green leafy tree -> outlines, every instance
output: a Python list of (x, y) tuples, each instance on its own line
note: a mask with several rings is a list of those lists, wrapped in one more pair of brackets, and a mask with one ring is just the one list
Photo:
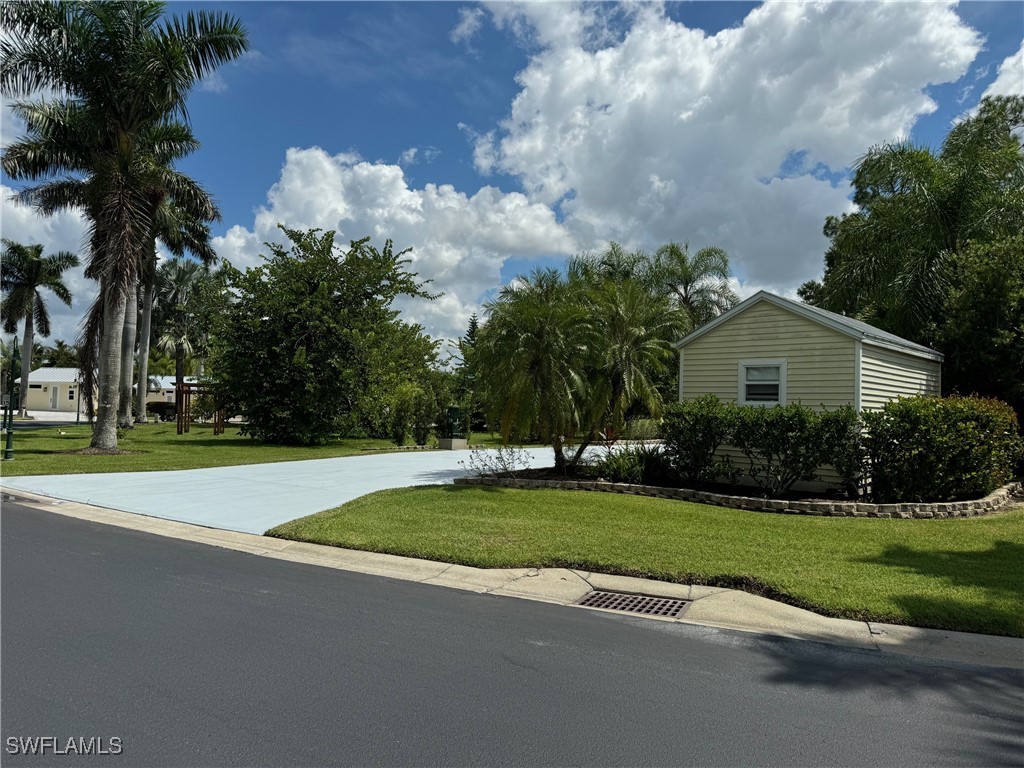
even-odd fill
[(466, 334), (456, 342), (457, 354), (457, 363), (455, 370), (457, 397), (466, 411), (470, 424), (470, 431), (483, 431), (486, 427), (486, 404), (482, 396), (477, 350), (480, 331), (480, 324), (477, 314), (473, 313), (470, 318)]
[(636, 406), (652, 417), (660, 417), (663, 400), (658, 384), (670, 371), (675, 354), (671, 345), (686, 329), (687, 316), (654, 282), (647, 279), (651, 268), (651, 261), (643, 254), (630, 271), (581, 270), (576, 263), (570, 265), (569, 280), (576, 288), (574, 294), (581, 303), (586, 317), (588, 348), (592, 355), (581, 375), (588, 389), (587, 428), (578, 453), (593, 436), (610, 428), (617, 434), (625, 425), (627, 414)]
[(28, 135), (5, 149), (3, 170), (18, 181), (88, 174), (94, 193), (84, 211), (90, 220), (90, 273), (100, 281), (103, 317), (92, 325), (101, 326), (99, 406), (91, 446), (116, 450), (124, 320), (129, 297), (136, 295), (139, 271), (152, 235), (154, 213), (170, 186), (181, 180), (156, 156), (157, 150), (186, 155), (193, 140), (185, 124), (185, 99), (195, 84), (223, 63), (241, 55), (249, 45), (243, 26), (227, 14), (202, 11), (164, 20), (162, 2), (55, 2), (28, 0), (0, 5), (0, 21), (6, 33), (0, 41), (0, 91), (5, 97), (26, 98), (41, 89), (50, 88), (57, 97), (14, 104), (14, 111), (27, 123)]
[(79, 356), (77, 348), (60, 339), (56, 339), (53, 346), (48, 346), (43, 348), (43, 358), (46, 365), (52, 367), (66, 367), (77, 368), (79, 363)]
[(243, 432), (263, 441), (288, 444), (321, 444), (358, 426), (363, 408), (376, 412), (377, 428), (388, 434), (387, 406), (412, 367), (425, 372), (436, 356), (436, 345), (422, 334), (422, 328), (399, 321), (391, 303), (399, 296), (434, 298), (407, 268), (406, 251), (395, 253), (389, 240), (380, 251), (366, 239), (352, 242), (347, 252), (334, 245), (334, 232), (298, 231), (281, 227), (291, 247), (269, 243), (264, 265), (231, 275), (230, 286), (236, 300), (224, 311), (212, 340), (211, 377), (228, 409), (246, 416)]
[(804, 298), (834, 311), (855, 315), (920, 343), (936, 343), (949, 294), (958, 283), (964, 263), (960, 257), (971, 243), (989, 243), (1019, 234), (1024, 216), (1024, 157), (1020, 137), (1024, 122), (1024, 97), (984, 98), (976, 115), (960, 122), (950, 131), (938, 152), (903, 141), (873, 148), (856, 164), (853, 180), (855, 213), (827, 220), (824, 232), (831, 239), (823, 282), (803, 287)]
[(48, 290), (69, 307), (72, 303), (72, 296), (64, 281), (64, 272), (79, 265), (78, 257), (68, 252), (60, 252), (43, 257), (43, 245), (24, 245), (4, 238), (2, 242), (3, 250), (0, 266), (0, 288), (4, 295), (0, 316), (5, 333), (14, 333), (19, 322), (23, 321), (22, 365), (20, 391), (20, 409), (22, 417), (27, 415), (27, 400), (35, 329), (44, 337), (50, 336), (50, 318), (42, 290)]
[(939, 332), (942, 347), (946, 352), (943, 376), (945, 386), (952, 391), (1001, 398), (1013, 406), (1019, 416), (1024, 416), (1024, 234), (990, 243), (971, 244), (958, 256), (954, 268), (958, 277), (947, 302)]

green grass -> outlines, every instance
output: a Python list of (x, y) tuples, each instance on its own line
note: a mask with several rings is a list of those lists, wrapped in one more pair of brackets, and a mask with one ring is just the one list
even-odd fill
[(367, 449), (396, 450), (394, 444), (385, 439), (346, 439), (315, 447), (280, 446), (261, 444), (239, 435), (237, 426), (227, 425), (224, 435), (213, 436), (211, 425), (193, 425), (188, 434), (177, 436), (175, 423), (152, 423), (125, 430), (118, 446), (127, 453), (116, 455), (86, 455), (70, 453), (89, 446), (91, 431), (87, 425), (32, 429), (15, 429), (14, 434), (15, 461), (0, 463), (0, 471), (5, 476), (172, 470), (337, 457), (363, 454)]
[[(155, 422), (123, 431), (118, 446), (127, 453), (116, 455), (77, 455), (72, 452), (88, 447), (92, 431), (88, 425), (73, 425), (32, 429), (15, 429), (14, 434), (15, 461), (0, 463), (0, 476), (175, 470), (361, 455), (369, 451), (396, 451), (400, 449), (387, 439), (340, 439), (323, 446), (307, 447), (262, 444), (238, 434), (238, 425), (227, 425), (225, 434), (214, 437), (211, 425), (192, 424), (189, 434), (177, 436), (175, 423)], [(501, 437), (475, 433), (471, 439), (471, 447), (498, 447)]]
[(484, 567), (567, 567), (675, 581), (738, 587), (790, 602), (831, 616), (1024, 637), (1024, 507), (992, 517), (927, 521), (804, 517), (758, 513), (659, 499), (594, 493), (448, 486), (393, 490), (368, 495), (337, 508), (287, 523), (268, 532), (271, 536)]

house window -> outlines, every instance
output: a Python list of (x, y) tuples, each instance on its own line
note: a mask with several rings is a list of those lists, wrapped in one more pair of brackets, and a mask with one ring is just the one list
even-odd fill
[(75, 397), (75, 390), (73, 389), (69, 389), (68, 394), (69, 392), (68, 400), (70, 401), (74, 401)]
[(787, 361), (783, 359), (772, 359), (770, 360), (741, 360), (739, 364), (738, 389), (738, 403), (746, 405), (767, 405), (786, 404), (786, 377)]
[(42, 389), (44, 385), (38, 384), (31, 384), (30, 382), (29, 389)]

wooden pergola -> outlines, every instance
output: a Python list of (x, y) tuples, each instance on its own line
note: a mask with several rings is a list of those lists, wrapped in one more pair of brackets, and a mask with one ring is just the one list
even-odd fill
[[(190, 431), (192, 400), (193, 396), (214, 395), (213, 390), (209, 387), (195, 383), (184, 382), (176, 387), (176, 400), (177, 434), (181, 435)], [(224, 408), (215, 408), (213, 418), (213, 435), (219, 435), (224, 433), (225, 413)]]

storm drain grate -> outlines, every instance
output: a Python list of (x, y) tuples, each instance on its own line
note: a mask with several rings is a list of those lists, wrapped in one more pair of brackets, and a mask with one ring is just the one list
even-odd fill
[(578, 604), (582, 606), (614, 610), (653, 616), (674, 617), (680, 616), (688, 605), (688, 601), (680, 599), (667, 598), (636, 594), (629, 594), (596, 590), (585, 596)]

